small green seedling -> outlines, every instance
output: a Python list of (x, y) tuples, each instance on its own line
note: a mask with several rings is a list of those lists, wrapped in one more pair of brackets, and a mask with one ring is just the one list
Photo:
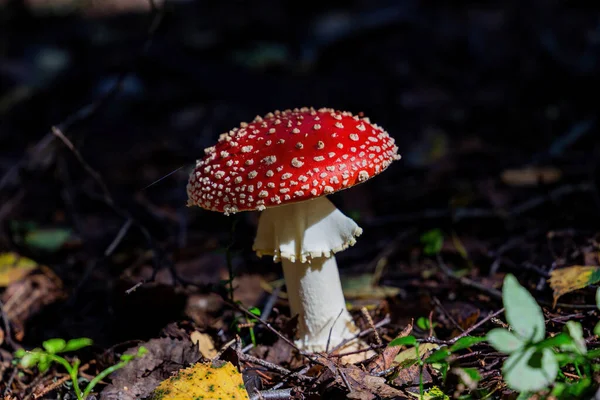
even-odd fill
[[(552, 337), (546, 338), (544, 318), (543, 312), (533, 297), (517, 280), (513, 275), (509, 274), (505, 278), (503, 286), (503, 300), (507, 322), (510, 326), (510, 330), (501, 328), (492, 329), (487, 335), (488, 342), (497, 350), (509, 355), (503, 366), (503, 377), (510, 388), (521, 393), (520, 398), (528, 398), (528, 394), (552, 387), (551, 394), (557, 398), (577, 398), (591, 388), (594, 365), (592, 361), (600, 356), (599, 350), (588, 351), (581, 324), (575, 321), (568, 321), (565, 326), (565, 331)], [(561, 372), (561, 368), (572, 364), (579, 378), (573, 383)]]
[(428, 231), (421, 235), (420, 241), (423, 246), (423, 250), (424, 254), (430, 256), (439, 254), (443, 246), (444, 238), (442, 231), (439, 229), (434, 229), (429, 231)]
[(93, 389), (100, 381), (113, 372), (123, 367), (136, 358), (141, 357), (147, 353), (147, 349), (142, 346), (135, 355), (121, 355), (120, 362), (102, 371), (95, 377), (91, 380), (82, 392), (78, 382), (78, 373), (80, 362), (76, 357), (71, 364), (63, 357), (57, 354), (68, 352), (76, 351), (93, 344), (92, 340), (87, 338), (80, 338), (67, 341), (59, 338), (46, 340), (42, 344), (42, 348), (36, 348), (30, 351), (20, 349), (15, 352), (15, 356), (18, 360), (19, 365), (24, 368), (32, 368), (37, 367), (40, 373), (46, 372), (53, 363), (61, 364), (67, 371), (72, 381), (74, 390), (78, 400), (85, 400), (89, 395)]

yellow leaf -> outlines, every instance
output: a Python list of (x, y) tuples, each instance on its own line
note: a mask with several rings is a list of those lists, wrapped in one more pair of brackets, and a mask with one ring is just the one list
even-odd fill
[(29, 258), (23, 257), (15, 253), (9, 252), (11, 253), (0, 253), (0, 287), (5, 287), (16, 281), (21, 279), (34, 269), (38, 267), (37, 263)]
[(600, 267), (596, 266), (586, 266), (576, 265), (570, 267), (554, 270), (550, 272), (549, 284), (553, 290), (553, 296), (554, 302), (553, 306), (555, 306), (558, 299), (561, 296), (572, 291), (583, 288), (600, 281)]
[(237, 370), (230, 362), (216, 361), (208, 363), (198, 363), (191, 367), (181, 370), (174, 376), (161, 382), (159, 386), (155, 389), (152, 398), (154, 400), (180, 400), (184, 399), (213, 400), (219, 399), (226, 400), (249, 400), (248, 394), (245, 388), (241, 374)]
[(218, 355), (218, 351), (215, 348), (214, 343), (210, 335), (196, 331), (194, 331), (190, 336), (191, 341), (198, 346), (199, 350), (204, 357), (208, 359), (213, 359)]
[[(416, 351), (416, 347), (411, 347), (401, 352), (395, 357), (394, 362), (400, 364), (402, 364), (408, 360), (416, 360), (417, 358)], [(419, 346), (419, 354), (422, 360), (424, 357), (430, 351), (439, 349), (441, 347), (439, 345), (432, 343), (420, 343)]]

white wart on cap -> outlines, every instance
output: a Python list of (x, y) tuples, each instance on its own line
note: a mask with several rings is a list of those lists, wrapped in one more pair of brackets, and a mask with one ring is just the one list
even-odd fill
[(299, 202), (334, 193), (365, 181), (385, 170), (393, 161), (400, 158), (397, 147), (388, 133), (368, 119), (354, 116), (350, 113), (326, 108), (301, 108), (270, 113), (263, 117), (257, 117), (250, 123), (242, 123), (240, 127), (221, 135), (216, 145), (205, 150), (206, 156), (197, 162), (187, 184), (188, 205), (196, 205), (209, 210), (222, 212), (226, 214), (251, 210), (263, 210), (269, 207)]

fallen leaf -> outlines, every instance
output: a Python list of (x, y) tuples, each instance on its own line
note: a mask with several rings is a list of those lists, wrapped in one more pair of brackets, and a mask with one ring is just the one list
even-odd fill
[[(371, 372), (377, 372), (384, 371), (391, 367), (393, 363), (395, 358), (398, 354), (400, 350), (403, 346), (387, 346), (383, 351), (383, 352), (376, 357), (367, 365), (366, 369)], [(405, 337), (409, 335), (412, 332), (413, 326), (412, 320), (411, 323), (405, 327), (399, 335), (394, 339)]]
[(24, 237), (25, 244), (29, 247), (36, 249), (52, 252), (59, 250), (69, 239), (71, 236), (71, 231), (67, 229), (53, 228), (48, 228), (44, 229), (36, 229), (26, 233)]
[(428, 366), (425, 366), (422, 371), (422, 377), (418, 364), (413, 364), (405, 367), (400, 366), (396, 371), (394, 378), (391, 380), (391, 384), (398, 387), (411, 386), (418, 385), (422, 379), (423, 384), (430, 384), (433, 380), (429, 370)]
[(215, 349), (214, 343), (210, 335), (196, 331), (193, 331), (190, 336), (191, 341), (198, 346), (200, 352), (204, 357), (208, 359), (212, 359), (216, 357), (218, 353), (217, 349)]
[(152, 400), (202, 399), (236, 399), (243, 400), (249, 398), (243, 382), (242, 376), (238, 370), (230, 362), (216, 361), (206, 363), (198, 363), (191, 367), (180, 370), (176, 375), (165, 380), (153, 391)]
[(373, 274), (362, 274), (362, 275), (346, 277), (342, 277), (342, 285), (345, 298), (350, 299), (383, 299), (397, 296), (401, 291), (401, 289), (396, 287), (373, 285)]
[(583, 288), (600, 281), (600, 267), (596, 266), (586, 266), (576, 265), (570, 267), (554, 270), (550, 272), (550, 277), (548, 280), (553, 292), (553, 307), (555, 306), (559, 297), (567, 293)]
[(504, 171), (501, 176), (502, 181), (506, 184), (512, 186), (536, 186), (540, 184), (549, 184), (557, 182), (562, 177), (562, 172), (558, 168), (547, 166), (541, 166), (539, 167), (527, 167), (519, 169), (509, 169)]
[(0, 287), (5, 287), (21, 279), (31, 271), (37, 268), (38, 264), (34, 261), (28, 258), (24, 257), (12, 252), (0, 254)]
[[(152, 339), (142, 344), (148, 351), (143, 357), (134, 359), (123, 368), (111, 374), (111, 383), (102, 390), (100, 398), (104, 400), (131, 400), (145, 398), (151, 395), (153, 390), (164, 380), (168, 378), (182, 367), (196, 362), (202, 358), (197, 347), (190, 340), (175, 340), (171, 338)], [(126, 354), (137, 354), (137, 348), (126, 350)]]
[(32, 272), (27, 275), (22, 279), (11, 283), (6, 289), (0, 298), (4, 305), (3, 310), (6, 315), (13, 325), (13, 334), (18, 341), (24, 336), (24, 328), (27, 321), (39, 312), (46, 306), (66, 297), (62, 282), (54, 272), (45, 266), (40, 266), (38, 271)]
[(347, 366), (339, 369), (340, 373), (336, 380), (341, 385), (345, 385), (340, 374), (344, 374), (348, 383), (353, 391), (347, 394), (347, 398), (351, 399), (370, 400), (378, 398), (396, 398), (394, 397), (405, 396), (403, 392), (388, 385), (383, 377), (379, 377), (373, 376), (355, 366)]
[[(395, 363), (399, 364), (403, 363), (408, 360), (415, 360), (417, 359), (415, 347), (410, 347), (397, 355), (394, 360)], [(427, 353), (433, 350), (437, 350), (440, 346), (436, 344), (432, 343), (421, 343), (419, 346), (419, 355), (421, 359), (425, 358)]]

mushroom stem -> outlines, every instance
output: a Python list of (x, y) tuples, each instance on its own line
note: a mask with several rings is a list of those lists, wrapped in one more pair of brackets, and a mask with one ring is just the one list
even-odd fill
[(313, 258), (310, 263), (294, 262), (287, 259), (282, 259), (282, 264), (290, 306), (291, 314), (298, 315), (298, 336), (297, 345), (306, 350), (315, 352), (327, 350), (328, 341), (330, 349), (344, 340), (354, 337), (357, 330), (351, 316), (347, 310), (335, 256)]
[(346, 307), (338, 269), (334, 254), (345, 249), (356, 242), (355, 237), (362, 233), (361, 228), (351, 219), (346, 216), (325, 197), (320, 197), (315, 199), (267, 209), (260, 216), (256, 237), (253, 248), (259, 256), (272, 255), (275, 262), (282, 262), (292, 315), (299, 315), (298, 345), (305, 350), (314, 351), (325, 351), (329, 340), (330, 348), (335, 346), (345, 339), (351, 338), (357, 330)]

